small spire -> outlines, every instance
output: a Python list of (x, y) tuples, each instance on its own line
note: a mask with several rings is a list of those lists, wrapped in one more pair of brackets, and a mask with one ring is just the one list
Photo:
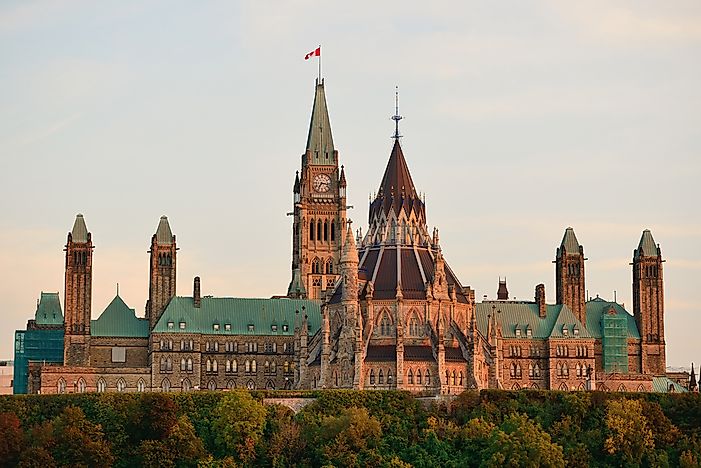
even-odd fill
[(346, 187), (347, 184), (345, 175), (344, 166), (345, 165), (341, 165), (340, 184), (341, 187)]
[(173, 236), (168, 220), (167, 216), (163, 215), (160, 218), (158, 226), (155, 234), (156, 242), (161, 245), (172, 245), (173, 241)]
[(293, 189), (293, 193), (297, 194), (300, 193), (300, 186), (299, 171), (296, 171), (296, 174), (295, 181)]
[(395, 89), (395, 115), (394, 115), (390, 118), (395, 121), (395, 132), (393, 136), (394, 139), (397, 140), (402, 137), (399, 133), (398, 124), (399, 126), (399, 121), (403, 119), (403, 118), (400, 114), (399, 116), (398, 107), (398, 86), (396, 86)]

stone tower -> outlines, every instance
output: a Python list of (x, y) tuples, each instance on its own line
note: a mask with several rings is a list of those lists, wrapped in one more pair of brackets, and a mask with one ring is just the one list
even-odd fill
[(92, 266), (92, 257), (93, 245), (82, 214), (77, 214), (72, 230), (67, 236), (65, 270), (65, 323), (64, 346), (64, 365), (71, 366), (89, 366), (91, 310)]
[(325, 95), (324, 82), (317, 80), (308, 136), (305, 151), (302, 156), (301, 171), (296, 174), (294, 188), (292, 277), (288, 290), (288, 296), (300, 298), (320, 299), (323, 291), (332, 289), (338, 275), (341, 247), (345, 236), (344, 229), (346, 218), (346, 183), (343, 168), (338, 166), (338, 152), (334, 146)]
[(568, 227), (566, 230), (559, 248), (556, 250), (556, 258), (554, 262), (556, 265), (556, 304), (566, 304), (581, 323), (586, 324), (585, 268), (584, 263), (585, 260), (583, 247), (579, 243), (572, 228)]
[(633, 252), (633, 312), (642, 341), (641, 358), (641, 372), (659, 375), (664, 375), (666, 371), (666, 365), (664, 325), (663, 261), (660, 248), (655, 243), (650, 230), (644, 230), (637, 249)]
[(150, 329), (153, 329), (171, 298), (176, 295), (176, 257), (177, 251), (175, 234), (173, 235), (166, 216), (161, 216), (156, 232), (152, 237), (150, 251), (150, 260), (149, 298), (146, 307), (146, 313), (149, 320)]

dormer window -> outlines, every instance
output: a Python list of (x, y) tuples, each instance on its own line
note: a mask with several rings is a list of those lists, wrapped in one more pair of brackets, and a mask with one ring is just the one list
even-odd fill
[(213, 324), (213, 330), (215, 331), (219, 331), (220, 327), (221, 326), (217, 323)]
[(174, 322), (170, 321), (167, 323), (168, 329), (173, 329), (174, 327)]
[(529, 338), (533, 337), (532, 336), (532, 330), (529, 325), (526, 329), (526, 336)]
[(186, 328), (186, 322), (182, 321), (179, 323), (179, 327), (182, 331), (183, 330)]
[(225, 331), (230, 331), (231, 329), (231, 324), (225, 324)]
[(253, 332), (255, 329), (255, 325), (253, 324), (248, 324), (248, 330), (249, 332)]
[(573, 329), (573, 333), (575, 336), (579, 336), (579, 329), (576, 325)]
[(276, 324), (272, 324), (271, 327), (271, 331), (276, 333), (278, 328)]
[(283, 332), (288, 332), (289, 328), (290, 327), (286, 324), (283, 324)]
[(521, 337), (521, 330), (519, 326), (517, 325), (516, 324), (515, 332), (515, 336), (517, 337)]
[(562, 333), (564, 336), (568, 336), (568, 329), (565, 324), (564, 326), (563, 324), (562, 329)]

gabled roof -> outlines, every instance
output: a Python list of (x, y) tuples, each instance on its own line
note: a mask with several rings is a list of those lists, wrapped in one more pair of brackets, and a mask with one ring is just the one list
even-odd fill
[(317, 81), (315, 89), (315, 95), (310, 122), (308, 137), (305, 149), (311, 153), (311, 164), (324, 164), (335, 165), (334, 145), (332, 135), (325, 94), (324, 83)]
[(370, 222), (383, 211), (387, 217), (392, 208), (398, 217), (401, 210), (405, 210), (407, 217), (415, 210), (420, 219), (425, 219), (425, 212), (424, 205), (417, 193), (398, 139), (396, 138), (375, 200), (371, 203), (369, 212)]
[(634, 257), (638, 258), (642, 256), (651, 257), (658, 257), (658, 249), (656, 244), (650, 231), (646, 229), (643, 232), (637, 249), (635, 250)]
[[(321, 326), (320, 305), (319, 301), (283, 298), (262, 299), (252, 298), (202, 297), (200, 307), (195, 309), (193, 297), (175, 297), (170, 301), (153, 330), (154, 333), (196, 333), (220, 335), (280, 335), (289, 336), (293, 335), (296, 320), (301, 323), (303, 313), (307, 313), (310, 334), (314, 334)], [(184, 328), (180, 328), (180, 323), (184, 323)], [(226, 324), (231, 325), (228, 331)]]
[(79, 243), (86, 243), (88, 240), (88, 231), (82, 214), (77, 214), (74, 223), (71, 233), (72, 242)]
[(640, 339), (640, 335), (634, 317), (630, 314), (619, 304), (607, 301), (598, 297), (587, 302), (586, 305), (587, 328), (593, 337), (597, 338), (601, 338), (602, 334), (602, 318), (603, 314), (608, 312), (612, 309), (617, 315), (626, 317), (627, 322), (628, 338)]
[[(498, 318), (502, 326), (502, 333), (504, 338), (527, 338), (527, 329), (531, 329), (531, 337), (537, 339), (558, 338), (579, 339), (592, 337), (567, 306), (559, 304), (552, 304), (546, 305), (546, 317), (540, 318), (538, 306), (535, 302), (497, 301), (486, 301), (476, 304), (476, 316), (478, 328), (483, 335), (487, 336), (488, 324), (488, 316), (498, 311)], [(566, 337), (562, 332), (563, 324), (569, 332)], [(579, 330), (579, 334), (575, 336), (574, 331), (575, 325)], [(516, 333), (516, 329), (520, 329), (520, 337)]]
[(118, 294), (97, 319), (91, 321), (91, 336), (104, 337), (119, 337), (142, 338), (148, 338), (149, 334), (149, 323), (147, 319), (143, 318), (137, 318), (134, 309), (129, 308)]
[(580, 245), (577, 239), (572, 227), (565, 228), (566, 229), (558, 251), (559, 255), (566, 252), (568, 254), (580, 254)]
[(173, 235), (167, 218), (164, 214), (160, 219), (155, 235), (157, 243), (161, 245), (172, 245), (173, 241)]
[(64, 321), (60, 302), (59, 293), (41, 292), (39, 303), (35, 315), (35, 322), (39, 325), (62, 325)]

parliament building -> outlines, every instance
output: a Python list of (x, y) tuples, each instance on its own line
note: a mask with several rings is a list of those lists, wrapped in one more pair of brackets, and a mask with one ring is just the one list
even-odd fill
[(264, 299), (202, 296), (200, 277), (193, 278), (191, 296), (176, 296), (178, 247), (167, 217), (162, 216), (151, 239), (149, 254), (149, 295), (142, 318), (117, 295), (97, 319), (92, 320), (93, 241), (82, 214), (76, 217), (65, 246), (65, 289), (62, 310), (59, 294), (42, 292), (33, 319), (15, 334), (15, 393), (51, 393), (177, 391), (246, 389), (401, 389), (424, 395), (444, 395), (482, 388), (626, 391), (684, 391), (666, 376), (662, 254), (650, 231), (644, 230), (632, 258), (633, 314), (619, 303), (586, 298), (584, 249), (569, 226), (554, 254), (556, 304), (547, 304), (544, 284), (535, 285), (533, 301), (509, 300), (506, 281), (499, 281), (496, 299), (475, 302), (475, 291), (461, 282), (442, 251), (438, 229), (428, 230), (426, 207), (416, 188), (400, 143), (397, 114), (394, 143), (376, 195), (369, 205), (367, 229), (353, 228), (347, 216), (346, 179), (332, 135), (323, 81), (317, 81), (306, 146), (293, 186), (292, 272), (287, 294)]

